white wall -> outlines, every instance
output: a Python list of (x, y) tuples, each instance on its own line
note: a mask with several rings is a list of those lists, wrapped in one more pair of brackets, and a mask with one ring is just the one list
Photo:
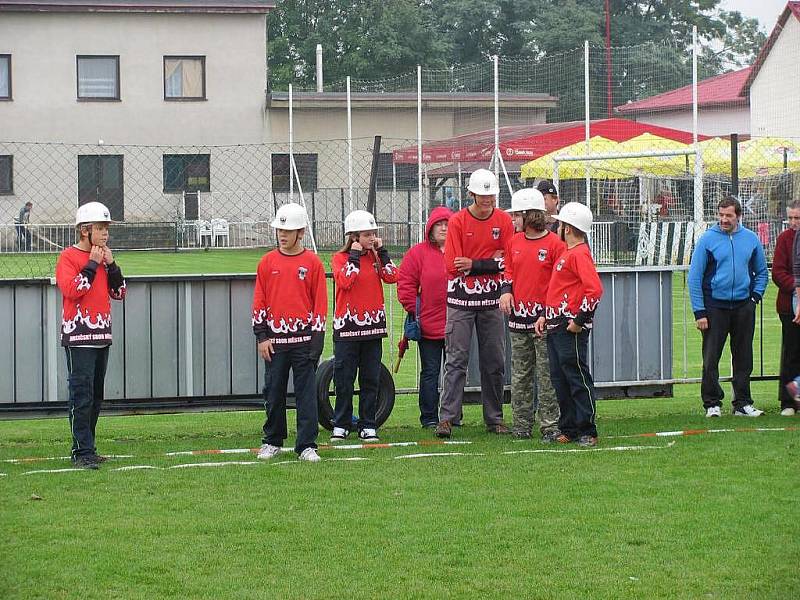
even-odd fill
[(800, 138), (800, 58), (800, 21), (791, 14), (785, 26), (767, 57), (751, 86), (750, 98), (752, 129), (752, 136), (774, 136)]
[[(12, 54), (13, 102), (0, 102), (0, 138), (7, 141), (55, 141), (71, 143), (93, 143), (100, 139), (112, 144), (201, 144), (256, 143), (264, 140), (264, 118), (266, 63), (265, 15), (134, 14), (118, 13), (6, 13), (0, 19), (0, 53)], [(77, 101), (76, 55), (120, 55), (120, 102)], [(207, 100), (192, 102), (165, 101), (163, 89), (163, 55), (206, 55), (206, 84)]]
[[(734, 133), (742, 135), (749, 135), (751, 130), (750, 119), (750, 110), (747, 106), (726, 108), (700, 108), (698, 112), (698, 131), (701, 135), (724, 136)], [(686, 131), (692, 131), (693, 122), (692, 110), (686, 110), (636, 115), (635, 120), (639, 122), (678, 129)]]

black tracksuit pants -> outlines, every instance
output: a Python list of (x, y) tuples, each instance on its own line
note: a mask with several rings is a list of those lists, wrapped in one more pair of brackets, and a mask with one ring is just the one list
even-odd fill
[(101, 348), (85, 347), (65, 347), (68, 373), (69, 407), (69, 419), (72, 436), (72, 458), (96, 455), (95, 432), (102, 402), (104, 398), (104, 382), (110, 345)]
[(334, 426), (343, 428), (349, 431), (353, 429), (353, 404), (354, 384), (357, 372), (359, 384), (358, 431), (367, 428), (375, 429), (382, 353), (382, 338), (357, 341), (334, 341), (334, 380), (336, 397), (334, 415)]
[(794, 399), (784, 386), (800, 374), (800, 325), (793, 323), (794, 314), (779, 314), (782, 327), (782, 340), (780, 361), (779, 394), (781, 409), (790, 408), (795, 408)]
[(584, 329), (578, 334), (570, 333), (564, 324), (547, 332), (547, 342), (551, 381), (557, 397), (560, 411), (559, 430), (571, 439), (576, 440), (583, 436), (597, 437), (597, 431), (595, 423), (596, 399), (593, 380), (587, 360), (589, 329)]

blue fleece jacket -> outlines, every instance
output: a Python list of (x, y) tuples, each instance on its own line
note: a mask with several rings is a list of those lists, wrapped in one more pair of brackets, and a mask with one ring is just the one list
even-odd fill
[(763, 296), (768, 282), (768, 271), (762, 244), (754, 232), (739, 224), (731, 234), (725, 233), (717, 223), (705, 232), (698, 241), (692, 256), (688, 281), (692, 307), (696, 319), (705, 318), (709, 307), (730, 309), (738, 307), (743, 302), (748, 301), (759, 302)]

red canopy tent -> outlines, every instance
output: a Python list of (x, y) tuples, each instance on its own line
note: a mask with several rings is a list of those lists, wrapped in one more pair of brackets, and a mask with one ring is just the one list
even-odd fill
[[(505, 161), (529, 161), (585, 139), (584, 121), (540, 124), (525, 126), (509, 126), (499, 128), (500, 149)], [(449, 163), (490, 160), (494, 149), (494, 130), (492, 129), (424, 144), (422, 148), (422, 163)], [(691, 132), (617, 118), (590, 121), (590, 136), (600, 136), (619, 142), (647, 133), (684, 143), (692, 143)], [(393, 152), (394, 163), (417, 163), (417, 146), (410, 146)], [(698, 136), (702, 140), (709, 136)]]

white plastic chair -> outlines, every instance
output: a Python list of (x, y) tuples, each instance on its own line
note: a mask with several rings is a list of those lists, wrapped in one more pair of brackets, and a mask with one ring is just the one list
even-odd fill
[(224, 238), (225, 246), (230, 244), (229, 236), (230, 238), (230, 230), (228, 221), (225, 219), (218, 218), (211, 220), (211, 226), (214, 246), (218, 246), (218, 238)]
[(195, 222), (196, 228), (196, 237), (197, 245), (203, 247), (203, 238), (208, 238), (208, 245), (211, 246), (214, 242), (212, 224), (204, 220), (199, 220)]

